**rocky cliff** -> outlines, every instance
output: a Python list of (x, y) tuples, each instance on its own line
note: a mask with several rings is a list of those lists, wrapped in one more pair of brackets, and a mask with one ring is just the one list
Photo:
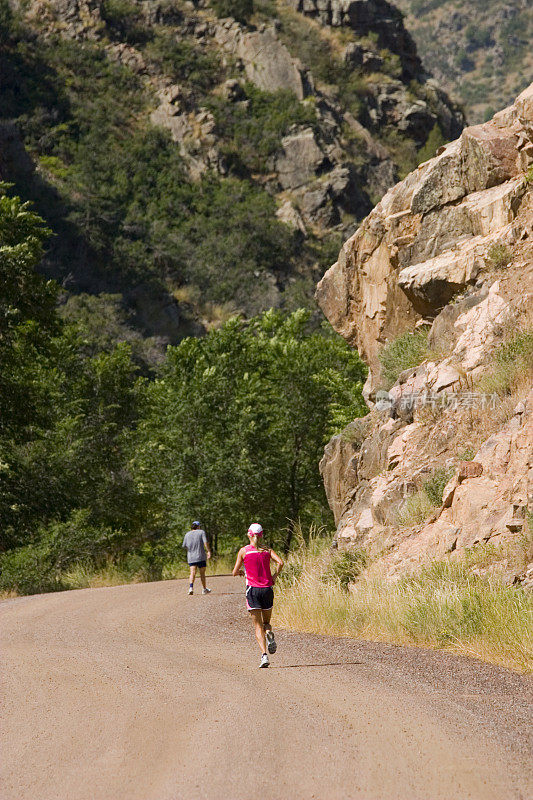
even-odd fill
[(391, 189), (344, 245), (338, 259), (319, 284), (316, 298), (335, 329), (361, 351), (371, 370), (365, 390), (371, 410), (367, 417), (356, 421), (328, 444), (321, 466), (329, 502), (336, 518), (338, 546), (365, 546), (381, 556), (380, 565), (390, 576), (448, 552), (462, 554), (477, 544), (490, 541), (493, 561), (512, 580), (523, 574), (532, 554), (528, 539), (533, 496), (533, 83), (515, 102), (483, 125), (465, 129), (461, 136)]
[[(418, 154), (437, 127), (445, 139), (457, 137), (463, 125), (462, 113), (423, 69), (397, 9), (384, 0), (353, 0), (347, 3), (257, 2), (252, 15), (221, 18), (206, 1), (33, 0), (24, 4), (12, 3), (20, 19), (0, 47), (6, 98), (1, 116), (17, 122), (26, 147), (37, 166), (38, 188), (14, 176), (17, 191), (38, 201), (57, 233), (45, 269), (75, 291), (120, 291), (144, 330), (172, 339), (201, 329), (191, 323), (213, 324), (214, 303), (249, 314), (271, 305), (293, 307), (310, 300), (312, 288), (337, 237), (348, 235), (386, 190), (417, 162)], [(98, 140), (120, 169), (129, 156), (122, 131), (147, 138), (150, 126), (169, 133), (185, 173), (180, 179), (194, 186), (215, 179), (223, 195), (229, 183), (240, 198), (250, 192), (263, 217), (264, 229), (246, 249), (274, 252), (280, 239), (287, 243), (279, 256), (258, 255), (249, 268), (250, 276), (219, 278), (240, 259), (236, 252), (218, 264), (225, 247), (205, 246), (204, 219), (195, 226), (184, 211), (185, 236), (179, 215), (158, 195), (137, 162), (127, 163), (121, 186), (106, 186), (115, 179), (95, 148)], [(124, 209), (111, 208), (101, 215), (90, 205), (92, 196), (104, 204), (121, 192), (126, 180), (147, 187), (128, 207), (127, 190), (121, 200)], [(226, 224), (228, 236), (240, 236), (242, 219)], [(145, 200), (156, 220), (139, 218), (139, 204)], [(106, 127), (116, 108), (117, 124), (108, 137)], [(156, 171), (172, 173), (160, 154)], [(260, 228), (252, 217), (247, 229)]]

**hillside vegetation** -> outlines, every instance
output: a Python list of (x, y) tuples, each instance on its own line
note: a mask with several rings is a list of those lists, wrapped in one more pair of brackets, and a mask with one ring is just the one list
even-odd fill
[(198, 7), (176, 0), (143, 3), (132, 0), (85, 0), (81, 4), (35, 1), (15, 6), (0, 0), (0, 84), (1, 88), (0, 173), (23, 199), (31, 199), (54, 232), (41, 269), (71, 292), (122, 296), (112, 327), (132, 326), (167, 343), (207, 330), (238, 311), (250, 316), (272, 306), (291, 310), (311, 303), (314, 284), (335, 256), (339, 242), (397, 177), (416, 165), (418, 152), (430, 140), (432, 148), (460, 132), (461, 116), (439, 89), (426, 84), (414, 51), (403, 59), (404, 34), (398, 14), (383, 22), (376, 16), (375, 31), (328, 27), (282, 3), (200, 3)]
[(478, 123), (490, 119), (497, 110), (511, 104), (516, 96), (533, 80), (533, 56), (531, 48), (533, 33), (533, 7), (528, 0), (472, 0), (468, 4), (457, 0), (396, 0), (396, 4), (405, 14), (406, 25), (412, 33), (425, 66), (453, 96), (463, 103), (469, 123)]

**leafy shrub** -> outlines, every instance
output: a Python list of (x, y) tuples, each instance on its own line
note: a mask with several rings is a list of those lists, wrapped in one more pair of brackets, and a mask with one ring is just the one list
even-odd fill
[(379, 355), (379, 359), (382, 366), (382, 377), (385, 388), (389, 388), (394, 384), (401, 372), (407, 369), (418, 366), (429, 355), (429, 351), (427, 330), (422, 329), (412, 332), (408, 332), (383, 346)]
[(488, 259), (492, 268), (499, 269), (508, 265), (512, 257), (511, 249), (503, 243), (493, 243), (488, 251)]
[(368, 561), (368, 556), (364, 550), (359, 549), (357, 550), (344, 550), (338, 551), (333, 555), (326, 569), (320, 576), (323, 583), (335, 583), (339, 585), (343, 591), (347, 591), (349, 584), (356, 580), (367, 565)]
[(167, 31), (161, 31), (156, 34), (154, 38), (146, 47), (146, 52), (149, 58), (164, 72), (175, 81), (183, 81), (203, 92), (208, 91), (215, 83), (220, 71), (220, 66), (217, 54), (203, 51), (189, 40), (183, 39), (177, 39), (175, 35)]
[(54, 522), (40, 530), (36, 542), (5, 553), (0, 560), (0, 590), (12, 589), (22, 594), (52, 591), (63, 588), (62, 573), (81, 563), (92, 566), (104, 564), (107, 556), (117, 554), (122, 548), (125, 537), (123, 532), (91, 524), (89, 512), (85, 510), (77, 510), (64, 522)]
[(53, 522), (40, 533), (40, 545), (56, 571), (61, 572), (77, 562), (88, 562), (94, 564), (104, 561), (106, 556), (113, 555), (121, 551), (125, 535), (122, 531), (103, 526), (97, 526), (91, 523), (90, 512), (81, 509), (73, 512), (69, 519), (64, 522)]
[(141, 6), (129, 0), (104, 0), (101, 7), (102, 18), (106, 23), (113, 38), (119, 41), (124, 41), (131, 44), (140, 44), (146, 42), (150, 37), (150, 33), (145, 21), (142, 11)]
[(254, 4), (253, 0), (211, 0), (211, 4), (219, 18), (232, 17), (241, 23), (246, 23), (254, 13)]
[(57, 590), (61, 588), (61, 583), (46, 548), (32, 544), (7, 552), (0, 557), (0, 590), (5, 591), (13, 590), (20, 594), (32, 594)]
[(433, 472), (430, 478), (423, 483), (423, 489), (432, 505), (436, 507), (440, 506), (442, 502), (444, 488), (450, 479), (453, 473), (452, 469), (439, 468)]
[(525, 380), (527, 382), (533, 374), (533, 331), (522, 331), (496, 349), (493, 356), (493, 370), (481, 380), (480, 385), (483, 390), (490, 393), (495, 392), (499, 394), (509, 394)]
[(253, 171), (260, 172), (267, 170), (267, 159), (279, 149), (281, 139), (293, 125), (313, 125), (316, 121), (316, 112), (312, 105), (300, 102), (291, 90), (264, 91), (248, 83), (245, 87), (247, 103), (229, 103), (225, 100), (213, 98), (208, 104), (214, 115), (219, 135), (224, 139), (226, 157), (234, 164), (241, 162), (243, 166)]
[(418, 152), (418, 163), (420, 164), (434, 157), (438, 149), (447, 142), (437, 121), (429, 134), (429, 135), (423, 147)]

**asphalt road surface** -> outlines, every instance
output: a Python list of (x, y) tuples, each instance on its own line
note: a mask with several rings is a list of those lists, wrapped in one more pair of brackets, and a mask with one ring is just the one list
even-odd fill
[(532, 680), (473, 660), (430, 651), (278, 631), (278, 650), (268, 671), (258, 669), (260, 655), (244, 605), (242, 579), (211, 578), (212, 595), (188, 597), (186, 580), (77, 591), (8, 600), (0, 603), (2, 655), (1, 799), (6, 800), (467, 800), (528, 800), (533, 797), (532, 762)]

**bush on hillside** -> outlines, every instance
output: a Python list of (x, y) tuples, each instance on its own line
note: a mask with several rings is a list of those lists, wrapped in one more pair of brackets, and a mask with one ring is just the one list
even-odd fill
[(280, 149), (280, 141), (293, 125), (314, 125), (316, 121), (316, 112), (313, 106), (300, 102), (291, 90), (264, 91), (250, 84), (246, 84), (245, 89), (247, 104), (231, 103), (218, 98), (212, 98), (209, 103), (217, 125), (217, 130), (225, 145), (225, 156), (239, 173), (239, 163), (245, 168), (255, 172), (262, 172), (268, 169), (268, 158)]
[(247, 23), (254, 12), (254, 4), (253, 0), (211, 0), (211, 4), (219, 18), (232, 17), (243, 24)]
[(419, 365), (429, 355), (428, 337), (427, 330), (422, 329), (412, 332), (408, 332), (383, 346), (379, 354), (379, 359), (382, 366), (382, 378), (385, 388), (390, 388), (396, 381), (401, 372)]
[(508, 265), (512, 257), (512, 253), (509, 247), (504, 242), (498, 242), (491, 245), (488, 251), (488, 260), (491, 267), (495, 269), (500, 269)]
[(527, 330), (518, 333), (496, 349), (493, 355), (493, 366), (491, 371), (480, 380), (480, 388), (489, 393), (495, 392), (501, 395), (510, 394), (522, 385), (525, 390), (529, 386), (533, 377), (533, 331)]
[(107, 25), (113, 39), (130, 44), (142, 44), (149, 40), (151, 34), (144, 17), (141, 5), (129, 0), (104, 0), (101, 7), (101, 13), (103, 19)]
[(185, 82), (202, 93), (207, 92), (215, 83), (220, 71), (219, 59), (215, 53), (204, 51), (187, 39), (177, 39), (175, 35), (166, 31), (159, 31), (147, 46), (146, 51), (149, 58), (172, 80)]
[(420, 164), (432, 158), (436, 155), (436, 151), (442, 146), (446, 144), (446, 140), (437, 121), (430, 132), (425, 144), (423, 146), (418, 152), (418, 163)]
[(423, 484), (423, 488), (433, 506), (437, 507), (441, 505), (442, 501), (444, 488), (450, 479), (453, 473), (453, 469), (447, 469), (443, 467), (434, 470), (432, 474)]

